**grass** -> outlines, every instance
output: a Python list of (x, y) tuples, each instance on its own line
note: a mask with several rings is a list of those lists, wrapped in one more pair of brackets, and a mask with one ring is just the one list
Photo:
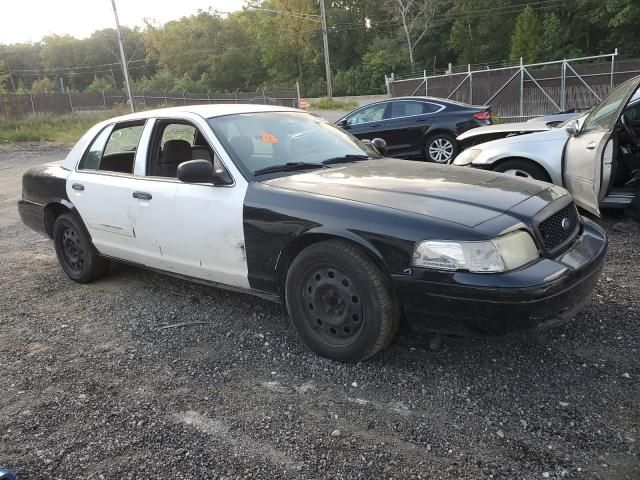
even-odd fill
[(70, 144), (75, 142), (93, 125), (113, 115), (112, 111), (102, 114), (80, 114), (59, 116), (47, 115), (36, 115), (17, 120), (8, 120), (0, 118), (0, 144), (11, 144), (20, 142), (39, 141), (45, 141)]
[(334, 99), (330, 100), (325, 97), (317, 100), (310, 103), (310, 108), (318, 110), (351, 110), (359, 106), (359, 102), (353, 101), (336, 100)]

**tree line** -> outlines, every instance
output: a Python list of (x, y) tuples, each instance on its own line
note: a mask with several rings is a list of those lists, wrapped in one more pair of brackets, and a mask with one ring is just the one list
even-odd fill
[[(360, 0), (325, 0), (334, 95), (376, 94), (385, 92), (384, 75), (392, 72), (402, 74), (443, 71), (449, 65), (487, 65), (508, 61), (534, 62), (611, 52), (617, 47), (625, 58), (640, 58), (640, 2), (635, 0)], [(292, 86), (298, 81), (305, 96), (322, 96), (326, 90), (318, 0), (263, 0), (231, 13), (204, 11), (159, 25), (148, 23), (142, 28), (123, 29), (125, 51), (134, 89), (154, 91), (222, 92), (249, 91), (262, 87)], [(0, 93), (9, 91), (39, 93), (65, 90), (95, 92), (122, 88), (123, 81), (115, 32), (111, 29), (97, 31), (84, 40), (64, 35), (45, 36), (40, 42), (0, 45)]]

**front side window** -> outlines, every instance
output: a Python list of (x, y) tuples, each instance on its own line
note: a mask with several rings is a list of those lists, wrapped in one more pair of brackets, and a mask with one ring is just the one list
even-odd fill
[(366, 107), (356, 112), (347, 118), (347, 123), (350, 125), (356, 125), (364, 123), (379, 121), (383, 120), (384, 113), (387, 107), (388, 103), (384, 103), (380, 104), (377, 104)]
[(351, 156), (366, 157), (377, 156), (372, 151), (354, 137), (320, 118), (310, 114), (294, 112), (262, 112), (258, 113), (228, 115), (209, 119), (209, 123), (217, 137), (231, 156), (239, 166), (252, 175), (259, 170), (278, 165), (302, 163), (319, 164), (323, 161), (334, 158)]
[(84, 155), (78, 167), (79, 170), (85, 170), (102, 171), (133, 174), (135, 155), (144, 127), (144, 122), (133, 124), (120, 124), (115, 126), (111, 131), (107, 128), (100, 132)]
[(605, 131), (613, 128), (618, 119), (618, 113), (623, 102), (631, 95), (632, 91), (636, 86), (637, 81), (630, 81), (623, 84), (608, 95), (600, 104), (595, 107), (586, 119), (583, 127), (581, 133), (585, 133), (595, 131)]
[(162, 120), (156, 124), (154, 137), (155, 141), (150, 149), (148, 165), (148, 176), (171, 178), (177, 178), (178, 166), (185, 161), (194, 160), (206, 160), (214, 165), (214, 171), (219, 172), (226, 171), (224, 167), (199, 130), (193, 125), (181, 120)]

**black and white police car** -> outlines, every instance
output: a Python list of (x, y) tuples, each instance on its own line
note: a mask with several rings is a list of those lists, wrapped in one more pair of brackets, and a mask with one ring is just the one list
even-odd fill
[(499, 334), (519, 330), (550, 327), (570, 318), (587, 302), (600, 274), (608, 242), (601, 228), (579, 215), (569, 194), (561, 187), (485, 171), (383, 158), (378, 150), (314, 115), (290, 108), (254, 105), (201, 105), (142, 112), (105, 121), (88, 130), (63, 162), (32, 168), (25, 173), (19, 211), (24, 224), (51, 237), (62, 268), (73, 281), (90, 282), (106, 274), (110, 260), (126, 262), (219, 287), (240, 290), (285, 303), (300, 336), (317, 353), (341, 361), (359, 361), (375, 355), (389, 343), (402, 320), (417, 329), (452, 334)]

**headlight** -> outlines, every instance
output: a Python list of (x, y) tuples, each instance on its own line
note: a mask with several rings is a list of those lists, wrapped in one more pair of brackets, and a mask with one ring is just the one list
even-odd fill
[(479, 273), (492, 273), (503, 272), (515, 269), (532, 261), (539, 257), (539, 252), (532, 238), (527, 232), (520, 230), (486, 241), (479, 241), (465, 242), (428, 240), (419, 242), (415, 247), (412, 262), (413, 266), (418, 267), (452, 271), (463, 270)]
[(482, 151), (483, 150), (475, 148), (471, 148), (465, 150), (458, 155), (453, 161), (453, 165), (462, 166), (466, 166), (470, 164), (479, 156)]

